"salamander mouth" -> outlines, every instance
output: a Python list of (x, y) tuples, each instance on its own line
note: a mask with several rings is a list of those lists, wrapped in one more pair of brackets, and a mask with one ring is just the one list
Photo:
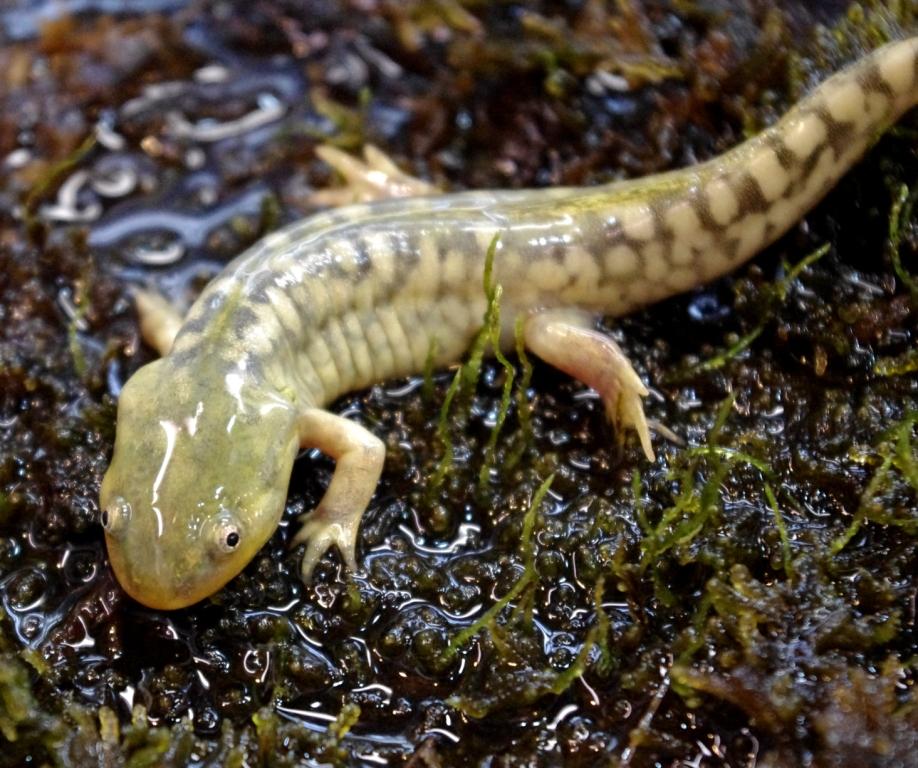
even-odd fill
[(190, 585), (185, 584), (166, 588), (150, 589), (149, 585), (141, 586), (129, 578), (122, 578), (118, 575), (119, 580), (127, 594), (136, 601), (149, 608), (160, 610), (174, 610), (187, 607), (201, 601), (204, 595), (200, 590), (193, 590)]
[(109, 561), (116, 580), (130, 597), (146, 607), (158, 610), (174, 610), (190, 606), (198, 602), (210, 593), (193, 579), (177, 580), (173, 572), (165, 574), (161, 572), (162, 568), (151, 565), (144, 569), (137, 569), (137, 562), (131, 563), (118, 544), (108, 540)]

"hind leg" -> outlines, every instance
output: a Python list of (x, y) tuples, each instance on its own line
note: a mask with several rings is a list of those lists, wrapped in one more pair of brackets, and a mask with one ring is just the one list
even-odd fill
[(554, 309), (537, 312), (526, 318), (523, 329), (525, 346), (548, 363), (596, 390), (602, 398), (608, 417), (617, 429), (632, 428), (636, 432), (644, 452), (649, 460), (655, 459), (641, 399), (649, 393), (621, 349), (611, 338), (595, 329), (593, 316), (582, 311)]

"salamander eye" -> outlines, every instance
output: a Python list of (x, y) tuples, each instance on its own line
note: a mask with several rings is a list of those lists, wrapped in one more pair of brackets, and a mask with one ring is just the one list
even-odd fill
[(115, 534), (122, 530), (130, 518), (131, 512), (131, 506), (126, 500), (121, 497), (117, 497), (102, 510), (100, 517), (101, 524), (105, 531), (110, 534)]
[(231, 553), (237, 549), (241, 541), (241, 534), (238, 525), (233, 521), (229, 519), (223, 519), (216, 527), (216, 544), (219, 551), (226, 553)]
[(240, 538), (238, 531), (232, 530), (227, 532), (224, 538), (223, 543), (224, 548), (228, 551), (234, 550), (238, 546)]

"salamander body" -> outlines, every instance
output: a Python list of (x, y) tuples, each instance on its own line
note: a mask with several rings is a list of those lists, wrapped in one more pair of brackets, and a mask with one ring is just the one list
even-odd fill
[(443, 194), (354, 205), (313, 216), (268, 236), (234, 261), (204, 291), (190, 311), (166, 356), (137, 371), (120, 394), (114, 456), (101, 488), (102, 519), (114, 573), (129, 594), (149, 606), (167, 609), (189, 605), (213, 593), (240, 571), (275, 530), (283, 511), (292, 463), (301, 447), (318, 447), (338, 463), (325, 497), (294, 540), (308, 543), (302, 566), (305, 578), (326, 549), (335, 544), (353, 569), (358, 526), (382, 470), (383, 444), (362, 427), (322, 409), (341, 394), (383, 379), (420, 372), (433, 349), (437, 366), (459, 360), (479, 327), (486, 306), (480, 280), (488, 247), (495, 241), (494, 279), (503, 286), (502, 315), (507, 340), (518, 317), (524, 320), (524, 342), (540, 357), (599, 390), (612, 420), (636, 430), (647, 454), (652, 455), (640, 400), (647, 392), (616, 345), (593, 329), (595, 315), (619, 316), (729, 272), (781, 235), (822, 197), (878, 136), (918, 100), (918, 37), (885, 46), (826, 81), (771, 128), (710, 162), (649, 178), (595, 187)]

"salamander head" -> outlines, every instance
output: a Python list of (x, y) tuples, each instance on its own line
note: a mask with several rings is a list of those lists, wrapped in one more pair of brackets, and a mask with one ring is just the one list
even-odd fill
[(151, 608), (178, 609), (208, 597), (239, 573), (271, 536), (283, 512), (291, 469), (298, 447), (295, 412), (291, 403), (278, 395), (255, 390), (241, 373), (198, 369), (194, 379), (184, 375), (166, 358), (143, 367), (127, 382), (120, 396), (114, 454), (100, 491), (101, 516), (111, 565), (119, 582), (132, 597)]

